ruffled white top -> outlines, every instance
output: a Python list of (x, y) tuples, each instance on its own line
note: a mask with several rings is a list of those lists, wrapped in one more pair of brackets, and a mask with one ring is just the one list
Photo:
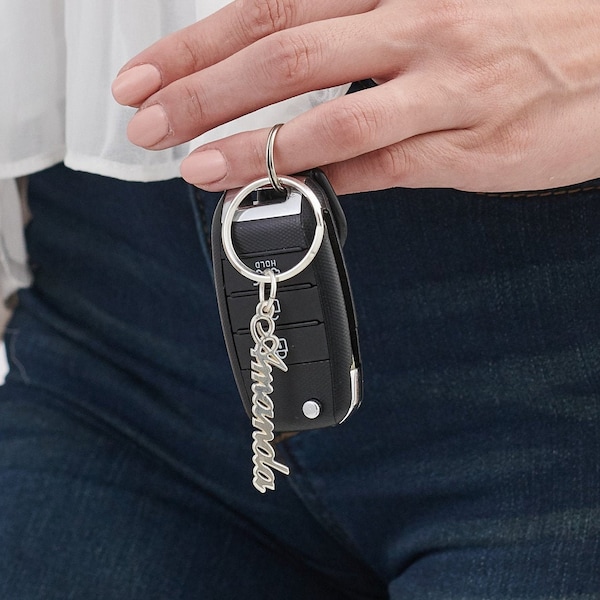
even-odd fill
[(179, 164), (192, 148), (204, 142), (244, 130), (266, 127), (278, 122), (284, 122), (320, 103), (346, 93), (346, 86), (309, 93), (263, 109), (217, 128), (188, 144), (157, 152), (150, 152), (134, 146), (126, 139), (125, 128), (135, 109), (120, 106), (111, 98), (110, 85), (120, 67), (130, 58), (161, 37), (207, 16), (227, 4), (227, 0), (20, 0), (0, 0), (0, 81), (2, 85), (0, 96), (0, 282), (5, 295), (23, 283), (22, 269), (24, 250), (21, 236), (14, 229), (20, 214), (13, 182), (8, 180), (38, 171), (63, 161), (70, 168), (126, 180), (149, 181), (179, 177)]

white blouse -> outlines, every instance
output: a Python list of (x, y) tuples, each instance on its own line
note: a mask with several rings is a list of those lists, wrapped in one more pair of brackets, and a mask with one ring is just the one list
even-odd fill
[(347, 86), (308, 93), (260, 110), (215, 129), (190, 143), (162, 151), (147, 151), (130, 144), (124, 130), (135, 109), (119, 106), (111, 96), (110, 86), (120, 67), (130, 58), (161, 37), (209, 15), (228, 3), (224, 0), (0, 0), (0, 163), (0, 282), (5, 296), (23, 281), (21, 270), (24, 254), (22, 238), (13, 231), (20, 215), (13, 183), (6, 180), (36, 172), (63, 161), (70, 168), (126, 180), (151, 181), (178, 177), (180, 161), (198, 144), (240, 131), (266, 127), (278, 122), (284, 122), (320, 103), (345, 93)]

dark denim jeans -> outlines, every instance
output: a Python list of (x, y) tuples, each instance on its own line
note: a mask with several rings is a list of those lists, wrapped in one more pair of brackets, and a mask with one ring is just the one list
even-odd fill
[(600, 190), (597, 183), (537, 194), (480, 195), (444, 190), (394, 190), (342, 198), (350, 226), (346, 254), (356, 299), (364, 360), (365, 396), (362, 408), (343, 426), (298, 435), (279, 447), (293, 474), (278, 478), (277, 492), (261, 495), (251, 485), (250, 425), (235, 390), (220, 331), (203, 234), (215, 196), (201, 195), (200, 208), (191, 200), (195, 192), (180, 180), (151, 184), (121, 182), (57, 167), (31, 177), (30, 200), (33, 218), (26, 232), (35, 280), (31, 289), (23, 290), (6, 338), (11, 371), (0, 393), (0, 599), (5, 600), (301, 599), (386, 598), (414, 600), (590, 600), (600, 598)]

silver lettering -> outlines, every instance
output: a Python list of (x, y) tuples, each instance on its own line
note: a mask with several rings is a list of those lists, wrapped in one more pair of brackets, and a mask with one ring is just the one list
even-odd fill
[(275, 460), (275, 452), (272, 442), (274, 438), (274, 426), (272, 420), (274, 416), (274, 405), (270, 396), (273, 391), (272, 385), (273, 381), (272, 370), (275, 367), (285, 372), (288, 368), (278, 353), (280, 345), (280, 339), (274, 334), (275, 324), (273, 317), (273, 304), (267, 301), (258, 303), (256, 313), (253, 317), (250, 324), (250, 332), (255, 345), (250, 351), (251, 358), (252, 400), (252, 423), (255, 428), (252, 445), (253, 453), (253, 486), (262, 493), (275, 489), (274, 469), (288, 476), (289, 468), (285, 465)]
[(267, 259), (255, 261), (255, 270), (263, 272), (267, 269), (273, 269), (277, 267), (277, 259)]

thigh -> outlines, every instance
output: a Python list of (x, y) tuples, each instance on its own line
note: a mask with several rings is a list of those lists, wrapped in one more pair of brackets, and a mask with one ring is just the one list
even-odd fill
[(314, 510), (332, 522), (390, 587), (391, 597), (446, 600), (594, 598), (600, 588), (598, 518), (600, 514), (600, 311), (600, 193), (592, 189), (534, 198), (500, 198), (441, 191), (397, 191), (345, 199), (350, 232), (346, 253), (354, 287), (364, 359), (365, 395), (362, 407), (347, 423), (331, 431), (314, 432), (289, 440), (287, 447), (296, 470), (293, 483)]
[[(130, 442), (80, 414), (74, 414), (51, 394), (13, 383), (0, 387), (0, 597), (23, 600), (114, 599), (266, 598), (271, 597), (334, 599), (361, 597), (307, 563), (294, 549), (278, 543), (265, 531), (225, 502), (196, 487)], [(344, 566), (331, 564), (331, 571)]]

